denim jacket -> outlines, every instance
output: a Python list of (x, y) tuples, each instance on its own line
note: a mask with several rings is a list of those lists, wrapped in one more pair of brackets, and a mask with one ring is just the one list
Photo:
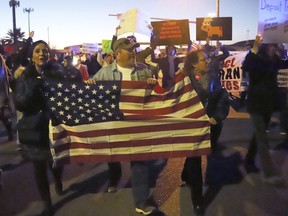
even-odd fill
[[(117, 66), (116, 59), (113, 63), (99, 70), (93, 77), (94, 80), (122, 80), (122, 74), (117, 68)], [(152, 72), (146, 65), (137, 63), (131, 73), (131, 80), (138, 81), (142, 81), (147, 80), (147, 79), (152, 77)]]

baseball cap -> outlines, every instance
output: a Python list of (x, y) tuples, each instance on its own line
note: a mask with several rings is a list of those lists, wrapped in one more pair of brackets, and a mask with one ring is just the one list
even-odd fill
[(127, 36), (127, 40), (128, 39), (133, 42), (136, 43), (137, 43), (136, 37), (133, 35), (129, 35), (131, 36)]
[(115, 52), (116, 50), (123, 49), (130, 51), (135, 48), (140, 46), (140, 44), (138, 43), (134, 43), (129, 40), (130, 39), (125, 38), (121, 38), (117, 40), (116, 40), (113, 45), (113, 51)]

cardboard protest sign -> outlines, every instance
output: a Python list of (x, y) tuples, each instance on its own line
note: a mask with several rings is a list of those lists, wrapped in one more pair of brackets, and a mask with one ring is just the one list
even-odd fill
[(112, 52), (111, 45), (112, 41), (110, 40), (102, 40), (102, 52), (105, 53), (111, 53)]
[(242, 71), (242, 64), (247, 54), (247, 51), (243, 52), (240, 52), (237, 54), (230, 56), (225, 59), (223, 67), (221, 70), (220, 77), (222, 84), (223, 87), (229, 92), (241, 92), (247, 89), (248, 85), (248, 78), (247, 74)]
[(149, 36), (150, 36), (152, 31), (152, 27), (150, 23), (150, 16), (145, 12), (136, 8), (135, 8), (128, 11), (121, 15), (120, 20), (120, 28), (117, 33), (118, 34), (117, 36), (127, 33), (131, 32), (132, 33), (136, 32), (139, 33)]
[(69, 51), (70, 52), (74, 54), (76, 54), (80, 53), (80, 46), (70, 46)]
[(157, 45), (169, 45), (174, 44), (172, 45), (185, 44), (189, 44), (190, 40), (189, 22), (190, 21), (186, 19), (184, 20), (173, 20), (163, 21), (151, 22), (152, 27), (153, 25), (153, 30), (154, 34), (156, 37)]
[(288, 86), (288, 69), (280, 69), (278, 73), (277, 80), (278, 83), (278, 87), (287, 88)]
[(196, 40), (201, 41), (199, 40), (204, 40), (208, 37), (212, 40), (232, 40), (232, 17), (207, 17), (203, 18), (196, 18)]
[(259, 0), (259, 14), (258, 29), (258, 33), (262, 36), (264, 43), (288, 43), (288, 1), (286, 0)]
[(84, 53), (88, 53), (92, 54), (98, 52), (98, 44), (96, 43), (83, 43), (82, 46), (82, 52)]

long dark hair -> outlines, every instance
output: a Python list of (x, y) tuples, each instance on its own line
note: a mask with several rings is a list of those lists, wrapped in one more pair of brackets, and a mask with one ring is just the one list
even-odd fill
[(196, 68), (192, 65), (198, 62), (198, 54), (199, 52), (203, 52), (205, 51), (197, 50), (195, 51), (190, 52), (185, 58), (184, 67), (184, 68), (186, 71), (190, 71), (195, 69)]
[(49, 45), (44, 41), (43, 40), (39, 40), (35, 42), (30, 46), (32, 47), (29, 47), (28, 58), (31, 60), (32, 59), (33, 51), (37, 45), (41, 44), (45, 44), (45, 45), (47, 48), (50, 55), (51, 57), (51, 49)]
[(268, 59), (266, 60), (270, 59), (273, 60), (277, 60), (274, 58), (277, 58), (276, 54), (272, 59), (270, 58), (272, 57), (269, 57), (267, 53), (270, 46), (274, 46), (277, 50), (277, 44), (265, 43), (266, 44), (261, 44), (260, 46), (257, 54), (263, 58)]

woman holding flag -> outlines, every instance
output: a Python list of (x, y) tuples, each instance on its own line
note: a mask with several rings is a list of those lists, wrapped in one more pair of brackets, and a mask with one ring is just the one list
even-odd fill
[(15, 73), (16, 82), (14, 90), (14, 100), (16, 109), (23, 113), (23, 117), (19, 121), (17, 125), (17, 130), (18, 130), (21, 152), (24, 157), (32, 161), (36, 183), (42, 199), (43, 200), (44, 210), (42, 214), (49, 216), (54, 214), (54, 212), (50, 194), (49, 181), (47, 172), (49, 167), (54, 177), (55, 181), (55, 190), (58, 195), (62, 194), (62, 177), (63, 167), (52, 167), (52, 156), (50, 151), (49, 130), (49, 115), (42, 96), (43, 90), (43, 81), (44, 77), (57, 78), (64, 78), (63, 67), (57, 63), (50, 63), (50, 57), (51, 53), (50, 48), (46, 42), (41, 40), (33, 43), (29, 48), (28, 56), (31, 61), (29, 63), (26, 67), (20, 67)]

